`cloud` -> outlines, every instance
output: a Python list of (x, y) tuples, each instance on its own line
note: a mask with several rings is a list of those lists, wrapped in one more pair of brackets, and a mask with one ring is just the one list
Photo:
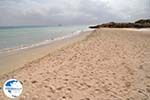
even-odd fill
[(150, 13), (148, 13), (150, 8), (150, 0), (125, 0), (127, 1), (121, 0), (101, 0), (106, 3), (109, 8), (110, 6), (111, 12), (111, 13), (115, 13), (116, 14), (120, 17), (121, 17), (121, 19), (126, 21), (127, 20), (133, 20), (141, 18), (150, 18)]
[(139, 18), (150, 18), (150, 14), (148, 13), (150, 9), (150, 1), (148, 0), (125, 0), (127, 1), (121, 0), (0, 0), (0, 26), (5, 25), (55, 25), (60, 24), (60, 23), (65, 25), (76, 24), (92, 24), (111, 21), (126, 21), (135, 20)]

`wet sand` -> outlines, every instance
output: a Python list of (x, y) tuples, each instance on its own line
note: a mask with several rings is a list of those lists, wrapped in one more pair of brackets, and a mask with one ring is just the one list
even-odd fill
[[(23, 92), (18, 99), (23, 100), (150, 100), (150, 31), (140, 31), (121, 29), (108, 29), (103, 28), (94, 31), (84, 39), (68, 45), (61, 48), (39, 59), (35, 60), (21, 68), (1, 77), (1, 80), (4, 81), (10, 78), (15, 78), (23, 82)], [(0, 100), (8, 100), (1, 91), (0, 94)]]

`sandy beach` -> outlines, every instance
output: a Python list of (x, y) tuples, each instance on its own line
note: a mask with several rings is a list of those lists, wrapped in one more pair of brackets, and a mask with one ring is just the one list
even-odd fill
[[(37, 51), (42, 51), (41, 54), (44, 52), (46, 56), (42, 57), (40, 56), (36, 56), (37, 58), (30, 63), (26, 63), (28, 60), (23, 63), (19, 66), (25, 65), (19, 69), (18, 67), (13, 71), (0, 77), (0, 80), (4, 82), (4, 81), (8, 79), (13, 78), (20, 80), (23, 84), (23, 91), (21, 95), (16, 100), (150, 100), (150, 31), (135, 31), (139, 29), (132, 30), (122, 29), (116, 29), (102, 28), (90, 32), (90, 34), (83, 38), (75, 38), (73, 42), (63, 42), (64, 45), (58, 46), (59, 47), (51, 52), (50, 53), (51, 49), (41, 49)], [(0, 100), (10, 100), (2, 93), (4, 92), (0, 91)]]

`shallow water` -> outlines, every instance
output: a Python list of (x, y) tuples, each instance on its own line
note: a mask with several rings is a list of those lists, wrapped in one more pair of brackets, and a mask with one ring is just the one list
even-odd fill
[(86, 25), (81, 25), (79, 26), (70, 26), (52, 27), (47, 27), (49, 26), (41, 27), (8, 27), (0, 28), (0, 53), (7, 52), (12, 50), (16, 50), (25, 49), (29, 47), (32, 47), (42, 45), (51, 42), (55, 40), (62, 39), (68, 36), (74, 35), (86, 29), (88, 29), (88, 26)]

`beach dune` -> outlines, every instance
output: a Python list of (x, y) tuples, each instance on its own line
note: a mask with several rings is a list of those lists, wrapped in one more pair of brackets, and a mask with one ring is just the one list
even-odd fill
[[(20, 97), (17, 98), (20, 100), (150, 100), (150, 31), (137, 31), (138, 29), (131, 30), (125, 29), (117, 29), (101, 28), (91, 32), (87, 37), (82, 40), (80, 40), (56, 50), (48, 55), (41, 58), (33, 61), (27, 64), (23, 67), (16, 70), (0, 77), (4, 81), (8, 79), (13, 78), (22, 81), (23, 85), (23, 92)], [(7, 100), (8, 98), (0, 91), (0, 100)]]

